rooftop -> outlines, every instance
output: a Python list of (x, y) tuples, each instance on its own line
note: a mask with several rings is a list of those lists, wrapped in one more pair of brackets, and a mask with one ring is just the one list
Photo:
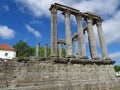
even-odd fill
[(16, 50), (12, 47), (6, 44), (0, 44), (0, 50), (9, 50), (13, 51)]

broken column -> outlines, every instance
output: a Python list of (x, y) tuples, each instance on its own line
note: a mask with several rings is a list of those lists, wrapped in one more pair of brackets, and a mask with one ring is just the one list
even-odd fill
[(97, 50), (95, 37), (93, 29), (93, 22), (91, 17), (88, 17), (87, 19), (88, 33), (88, 37), (90, 48), (91, 54), (91, 58), (95, 59), (99, 59)]
[(72, 40), (71, 33), (70, 20), (70, 12), (68, 11), (64, 11), (65, 20), (65, 24), (66, 34), (66, 57), (73, 57), (72, 48)]
[(44, 47), (44, 56), (46, 59), (47, 56), (48, 44), (45, 44)]
[(36, 46), (36, 57), (39, 57), (40, 53), (40, 43), (37, 43)]
[(57, 8), (56, 7), (52, 7), (50, 8), (51, 14), (51, 55), (49, 56), (53, 57), (57, 57), (58, 56), (58, 52), (57, 54), (58, 51), (57, 44), (58, 37), (57, 32)]
[(97, 29), (99, 38), (100, 45), (102, 52), (102, 58), (105, 60), (110, 60), (110, 58), (109, 58), (106, 44), (103, 32), (102, 26), (101, 23), (102, 25), (102, 20), (101, 19), (97, 20), (96, 24), (97, 26), (98, 31)]
[(88, 58), (86, 54), (86, 47), (84, 39), (83, 31), (82, 24), (82, 17), (78, 14), (75, 16), (76, 18), (78, 29), (78, 34), (79, 38), (78, 36), (80, 43), (80, 58), (86, 59), (87, 58)]

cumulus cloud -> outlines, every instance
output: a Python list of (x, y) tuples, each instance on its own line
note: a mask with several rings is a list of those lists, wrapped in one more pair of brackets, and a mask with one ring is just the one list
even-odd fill
[(0, 37), (4, 39), (9, 39), (14, 38), (15, 34), (14, 30), (9, 28), (8, 26), (4, 26), (0, 25)]
[[(32, 13), (33, 14), (36, 16), (46, 15), (47, 17), (49, 14), (49, 10), (48, 10), (51, 4), (55, 2), (55, 0), (16, 0), (16, 2), (20, 3), (30, 10)], [(61, 2), (58, 0), (56, 0), (56, 2)]]
[(120, 30), (119, 32), (120, 26), (120, 17), (119, 19), (120, 15), (120, 10), (114, 15), (113, 16), (113, 17), (103, 22), (103, 26), (104, 32), (107, 42), (108, 43), (114, 43), (112, 42), (117, 43), (119, 43), (120, 44), (119, 40), (120, 42)]
[[(120, 17), (119, 19), (120, 13), (120, 9), (119, 11), (115, 13), (112, 17), (108, 19), (103, 21), (102, 25), (103, 31), (105, 38), (105, 39), (107, 43), (108, 44), (115, 43), (120, 44), (120, 30), (119, 32), (120, 24)], [(97, 39), (97, 43), (99, 47), (99, 42), (97, 29), (96, 24), (94, 27), (95, 35)]]
[(9, 6), (5, 5), (2, 6), (2, 7), (5, 11), (9, 11), (10, 10)]
[(119, 38), (120, 40), (120, 34), (119, 30), (120, 26), (119, 27), (120, 23), (120, 17), (119, 19), (120, 14), (120, 10), (118, 10), (118, 6), (120, 5), (120, 1), (118, 0), (108, 0), (110, 1), (104, 0), (71, 0), (73, 1), (69, 0), (14, 0), (19, 4), (20, 4), (29, 10), (34, 16), (39, 17), (44, 16), (44, 15), (49, 17), (50, 15), (50, 13), (48, 9), (49, 9), (50, 5), (54, 3), (58, 3), (73, 7), (83, 12), (89, 11), (95, 13), (99, 14), (104, 19), (106, 20), (103, 23), (103, 28), (106, 40), (108, 44), (111, 43), (116, 42), (118, 43)]
[(39, 25), (43, 23), (42, 22), (34, 19), (29, 23), (31, 24), (35, 24)]
[(26, 27), (28, 31), (29, 32), (34, 34), (37, 38), (41, 37), (41, 34), (36, 30), (29, 25), (26, 25)]
[(77, 9), (78, 9), (83, 12), (89, 11), (93, 12), (97, 12), (99, 14), (107, 15), (111, 15), (115, 13), (117, 8), (120, 3), (119, 0), (109, 0), (109, 2), (106, 0), (107, 1), (103, 0), (72, 0), (74, 1), (68, 0), (62, 0), (64, 1), (58, 0), (16, 0), (16, 2), (18, 2), (25, 6), (26, 7), (32, 12), (34, 12), (32, 13), (36, 16), (47, 15), (49, 15), (49, 10), (48, 10), (51, 4), (56, 3), (64, 4), (68, 6), (71, 6)]
[(109, 58), (116, 59), (120, 58), (120, 52), (115, 52), (117, 53), (111, 53), (109, 56), (111, 57)]
[(119, 0), (109, 0), (109, 2), (106, 0), (81, 0), (83, 1), (79, 1), (79, 2), (72, 5), (73, 7), (78, 9), (83, 12), (89, 11), (99, 13), (97, 14), (104, 15), (111, 15), (115, 13), (116, 11), (116, 9), (120, 3)]

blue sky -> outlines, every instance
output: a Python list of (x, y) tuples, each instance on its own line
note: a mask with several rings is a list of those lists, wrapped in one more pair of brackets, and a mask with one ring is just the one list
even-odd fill
[[(73, 7), (83, 12), (89, 11), (97, 14), (101, 16), (104, 20), (103, 24), (102, 24), (106, 41), (109, 53), (109, 56), (114, 60), (115, 60), (117, 65), (120, 65), (120, 1), (118, 0), (72, 0), (0, 0), (0, 44), (5, 43), (6, 43), (12, 46), (14, 45), (20, 40), (26, 41), (29, 45), (35, 47), (36, 43), (39, 42), (40, 42), (42, 46), (47, 43), (48, 44), (50, 45), (50, 13), (48, 9), (49, 9), (50, 5), (57, 2), (58, 3)], [(58, 23), (58, 29), (59, 35), (58, 33), (59, 38), (65, 39), (65, 33), (64, 16), (60, 14), (63, 12), (58, 12), (58, 17), (57, 15)], [(77, 28), (76, 23), (74, 16), (71, 16), (71, 24), (72, 34), (75, 32), (77, 32)], [(97, 34), (96, 26), (94, 26), (94, 31), (96, 36), (97, 46), (98, 51), (100, 56), (101, 54), (98, 37)], [(86, 42), (87, 52), (89, 56), (89, 53), (88, 42), (86, 38), (85, 37)]]

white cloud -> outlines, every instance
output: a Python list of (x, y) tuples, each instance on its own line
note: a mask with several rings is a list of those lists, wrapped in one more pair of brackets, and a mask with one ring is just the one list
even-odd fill
[(2, 6), (2, 7), (5, 11), (9, 11), (10, 10), (9, 6), (5, 5)]
[(115, 52), (117, 53), (111, 53), (109, 56), (111, 57), (109, 58), (116, 59), (120, 58), (120, 52)]
[(117, 52), (113, 53), (109, 54), (109, 55), (111, 59), (116, 61), (116, 65), (120, 65), (120, 52)]
[(120, 45), (120, 17), (119, 19), (120, 15), (120, 11), (116, 12), (118, 13), (114, 13), (116, 14), (110, 19), (103, 22), (103, 27), (106, 39), (107, 43), (114, 43), (112, 42), (116, 43), (119, 43)]
[(116, 9), (119, 4), (120, 4), (119, 0), (108, 0), (110, 1), (104, 0), (83, 0), (78, 2), (74, 4), (73, 3), (73, 7), (78, 9), (83, 12), (89, 11), (99, 13), (97, 14), (104, 15), (110, 15), (114, 14), (115, 11), (116, 13)]
[(37, 38), (41, 37), (41, 34), (36, 30), (29, 25), (26, 25), (26, 27), (28, 31), (29, 32), (33, 33)]
[(20, 7), (19, 10), (23, 13), (25, 13), (25, 11), (23, 7)]
[(6, 26), (4, 26), (0, 25), (0, 37), (2, 37), (4, 39), (9, 39), (14, 38), (15, 34), (14, 30), (9, 28)]
[[(35, 16), (39, 16), (44, 15), (48, 16), (50, 12), (48, 11), (50, 10), (48, 10), (51, 4), (54, 3), (55, 0), (17, 0), (15, 1), (22, 4), (31, 11), (31, 13), (35, 15)], [(59, 0), (56, 0), (56, 2), (59, 2)]]
[[(32, 12), (30, 13), (37, 17), (45, 16), (49, 16), (50, 18), (50, 13), (48, 9), (49, 9), (50, 5), (54, 3), (58, 3), (73, 7), (80, 10), (80, 11), (84, 12), (88, 11), (99, 14), (103, 18), (106, 20), (103, 22), (103, 28), (106, 40), (108, 44), (111, 43), (116, 42), (118, 43), (119, 38), (120, 40), (120, 30), (119, 32), (120, 25), (119, 27), (120, 23), (120, 17), (119, 19), (120, 14), (120, 11), (118, 11), (118, 6), (120, 5), (120, 1), (118, 0), (108, 0), (110, 1), (104, 0), (15, 0), (17, 3), (22, 5), (30, 11)], [(61, 17), (60, 14), (59, 16)], [(59, 19), (62, 20), (64, 19)]]
[(87, 11), (96, 12), (99, 14), (107, 15), (111, 15), (115, 13), (116, 11), (117, 6), (120, 4), (119, 0), (109, 0), (109, 2), (106, 0), (78, 0), (80, 1), (76, 0), (73, 1), (69, 0), (63, 0), (65, 1), (57, 0), (16, 0), (16, 2), (20, 3), (30, 10), (35, 16), (38, 16), (45, 15), (49, 16), (49, 10), (48, 10), (51, 4), (56, 3), (58, 3), (73, 7), (80, 10), (80, 11), (85, 12)]
[[(120, 24), (120, 17), (119, 19), (120, 13), (120, 9), (119, 11), (115, 13), (112, 17), (104, 21), (103, 21), (102, 25), (103, 31), (105, 38), (107, 44), (115, 43), (120, 44), (120, 30), (119, 32)], [(96, 24), (94, 27), (95, 35), (97, 39), (96, 38), (97, 44), (99, 47), (99, 42), (97, 29)]]
[(43, 23), (42, 22), (34, 19), (29, 23), (31, 24), (35, 24), (39, 25)]

